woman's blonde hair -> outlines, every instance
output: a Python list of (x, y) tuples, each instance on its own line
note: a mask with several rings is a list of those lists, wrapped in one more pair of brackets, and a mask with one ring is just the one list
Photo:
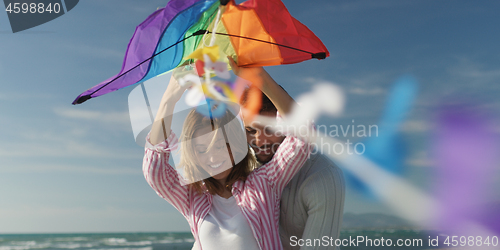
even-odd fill
[[(247, 177), (256, 166), (256, 159), (249, 149), (243, 129), (233, 113), (228, 108), (225, 112), (225, 114), (218, 118), (205, 117), (194, 109), (186, 116), (181, 135), (180, 165), (184, 171), (184, 176), (191, 185), (201, 193), (206, 189), (212, 195), (221, 193), (226, 189), (231, 190), (233, 184), (238, 180), (245, 181)], [(204, 128), (210, 128), (216, 133), (208, 146), (207, 152), (213, 146), (217, 137), (222, 133), (226, 142), (233, 166), (226, 180), (226, 186), (224, 187), (216, 180), (212, 177), (206, 178), (209, 174), (204, 171), (199, 165), (193, 144), (193, 140), (195, 132)], [(244, 155), (243, 159), (240, 161), (233, 156)], [(228, 138), (230, 138), (230, 144)]]

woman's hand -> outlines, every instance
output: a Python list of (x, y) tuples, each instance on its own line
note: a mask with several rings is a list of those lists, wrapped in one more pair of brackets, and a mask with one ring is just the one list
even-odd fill
[(187, 88), (180, 85), (176, 79), (172, 76), (170, 79), (169, 83), (165, 92), (162, 98), (162, 103), (167, 103), (174, 104), (178, 102)]

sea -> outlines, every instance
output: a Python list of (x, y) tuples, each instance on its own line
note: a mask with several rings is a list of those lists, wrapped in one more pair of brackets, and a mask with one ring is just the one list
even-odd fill
[[(72, 233), (50, 234), (0, 234), (0, 250), (30, 250), (34, 249), (55, 250), (67, 249), (76, 250), (161, 250), (165, 249), (180, 250), (187, 250), (192, 248), (194, 241), (192, 234), (189, 232), (158, 232), (154, 233), (146, 232), (140, 233)], [(438, 249), (442, 247), (447, 247), (442, 245), (444, 236), (440, 236), (434, 232), (414, 230), (382, 230), (378, 229), (376, 230), (345, 230), (341, 232), (338, 243), (341, 249), (347, 250), (352, 249), (362, 250), (369, 249), (403, 249), (407, 250), (420, 249)], [(329, 236), (325, 236), (318, 239), (301, 240), (297, 238), (292, 244), (302, 245), (313, 244), (324, 244), (321, 246), (326, 246), (330, 244), (336, 244)], [(404, 244), (401, 246), (397, 246), (398, 242)], [(436, 241), (437, 237), (442, 237)], [(387, 245), (391, 242), (391, 246)]]

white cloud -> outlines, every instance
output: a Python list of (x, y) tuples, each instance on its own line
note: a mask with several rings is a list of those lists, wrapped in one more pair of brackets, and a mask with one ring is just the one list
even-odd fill
[(23, 92), (25, 93), (13, 92), (1, 92), (0, 95), (0, 101), (24, 101), (28, 100), (32, 101), (37, 100), (37, 101), (42, 100), (46, 100), (50, 99), (54, 97), (54, 95), (46, 93), (29, 93)]
[(130, 149), (126, 150), (114, 148), (110, 148), (96, 143), (80, 141), (76, 141), (69, 138), (65, 140), (62, 136), (51, 141), (43, 141), (39, 142), (22, 140), (18, 143), (3, 143), (0, 146), (0, 156), (4, 157), (25, 158), (35, 158), (42, 157), (46, 158), (55, 157), (67, 158), (71, 157), (78, 158), (95, 158), (122, 159), (136, 159), (142, 155), (138, 153), (140, 151), (135, 151)]
[[(97, 60), (97, 58), (102, 59), (113, 61), (122, 61), (126, 52), (125, 48), (111, 49), (103, 47), (97, 46), (92, 46), (85, 44), (73, 44), (61, 43), (61, 47), (69, 51), (83, 55), (87, 58), (93, 58), (93, 60)], [(115, 73), (118, 73), (119, 69), (117, 69)], [(75, 48), (76, 47), (79, 49), (75, 50)]]
[(500, 77), (500, 69), (487, 70), (477, 69), (472, 68), (467, 71), (464, 71), (460, 72), (461, 75), (469, 77), (478, 77), (490, 79), (492, 78), (495, 79), (499, 79)]
[(85, 110), (74, 108), (54, 108), (54, 113), (61, 117), (81, 120), (96, 121), (106, 123), (129, 123), (129, 116), (128, 112), (108, 112), (89, 110)]
[[(347, 88), (347, 93), (358, 95), (377, 95), (386, 94), (387, 92), (385, 89), (379, 86), (375, 86), (379, 83), (382, 82), (390, 83), (385, 79), (389, 78), (385, 74), (377, 73), (375, 74), (371, 74), (353, 79), (348, 79), (347, 81), (340, 84), (332, 83), (333, 84), (338, 85), (344, 88)], [(332, 81), (327, 81), (321, 78), (311, 77), (307, 77), (303, 79), (304, 82), (312, 84), (317, 84), (323, 82), (330, 82)]]
[(320, 78), (312, 77), (307, 77), (302, 80), (307, 83), (313, 84), (321, 82), (325, 82), (326, 80)]
[[(36, 127), (31, 123), (21, 123), (15, 127), (10, 128), (9, 132), (9, 136), (4, 139), (0, 145), (0, 156), (4, 157), (25, 158), (34, 158), (41, 157), (49, 159), (55, 157), (66, 159), (71, 157), (82, 158), (132, 159), (139, 157), (142, 152), (136, 147), (127, 146), (127, 140), (130, 140), (130, 145), (135, 145), (129, 126), (127, 130), (116, 128), (125, 127), (113, 119), (113, 115), (106, 117), (90, 113), (83, 119), (91, 119), (92, 121), (90, 125), (81, 122), (77, 123), (72, 121), (55, 122), (53, 118), (47, 123), (38, 120)], [(93, 119), (100, 119), (101, 123), (94, 125), (95, 121)], [(105, 124), (104, 128), (96, 128), (97, 125), (101, 127)], [(123, 140), (126, 144), (118, 143)], [(106, 124), (106, 119), (110, 120)], [(75, 114), (66, 114), (70, 116)]]
[(54, 108), (52, 113), (41, 114), (35, 118), (27, 116), (3, 117), (0, 120), (5, 120), (4, 131), (5, 135), (0, 146), (0, 157), (26, 158), (30, 159), (40, 157), (45, 159), (58, 158), (67, 159), (71, 157), (79, 158), (136, 159), (141, 157), (142, 151), (135, 145), (129, 119), (128, 112), (98, 111), (83, 110), (78, 108)]
[(146, 5), (139, 5), (134, 1), (135, 2), (124, 3), (126, 4), (121, 4), (125, 11), (129, 11), (128, 10), (147, 15), (152, 13), (161, 8), (165, 7), (166, 3), (167, 2), (159, 1), (155, 1), (157, 2), (156, 7), (151, 7), (156, 5), (152, 4)]
[(472, 87), (473, 86), (476, 90), (480, 85), (483, 90), (490, 89), (500, 90), (498, 84), (500, 81), (500, 68), (492, 68), (489, 64), (478, 62), (472, 59), (465, 57), (457, 57), (458, 63), (449, 67), (447, 70), (452, 77), (455, 84), (458, 83), (462, 84), (465, 88), (466, 86)]
[(324, 2), (320, 4), (316, 5), (311, 5), (310, 9), (305, 9), (306, 13), (308, 16), (300, 19), (312, 18), (309, 16), (314, 16), (319, 17), (331, 15), (333, 13), (343, 13), (363, 11), (374, 11), (374, 9), (395, 8), (393, 7), (413, 5), (419, 2), (417, 1), (398, 1), (382, 0), (376, 1), (364, 0), (359, 1), (351, 1), (329, 2)]
[(420, 151), (416, 153), (415, 153), (407, 159), (405, 163), (408, 165), (415, 167), (431, 167), (435, 166), (435, 162), (432, 160), (427, 151)]
[(172, 207), (167, 205), (163, 211), (151, 211), (145, 212), (141, 210), (123, 208), (116, 206), (109, 206), (100, 208), (78, 207), (38, 206), (34, 207), (26, 205), (19, 205), (15, 206), (8, 204), (0, 209), (0, 232), (15, 233), (31, 233), (35, 232), (39, 233), (70, 232), (115, 232), (160, 231), (189, 231), (189, 227), (187, 221), (183, 218), (181, 214)]
[(377, 95), (381, 95), (386, 93), (387, 91), (380, 87), (374, 87), (370, 88), (364, 87), (353, 87), (348, 90), (348, 93), (358, 95), (371, 95), (369, 96)]
[(394, 79), (394, 74), (390, 72), (375, 72), (371, 73), (365, 73), (364, 75), (360, 75), (354, 78), (346, 79), (346, 82), (350, 85), (348, 86), (366, 87), (379, 86), (383, 86), (391, 83), (394, 82), (395, 78)]
[(109, 166), (90, 166), (86, 165), (66, 164), (55, 163), (51, 164), (46, 163), (44, 164), (19, 164), (14, 167), (16, 168), (10, 168), (4, 167), (0, 168), (0, 173), (27, 173), (31, 174), (38, 173), (54, 172), (61, 173), (84, 173), (88, 174), (109, 175), (133, 175), (142, 174), (140, 166), (136, 168), (119, 167), (117, 168), (109, 168)]
[(406, 132), (414, 133), (417, 132), (429, 132), (433, 127), (433, 126), (430, 122), (422, 120), (408, 120), (403, 123), (401, 127), (401, 131)]
[(148, 3), (138, 5), (136, 1), (122, 1), (118, 4), (113, 1), (96, 1), (91, 3), (97, 8), (111, 10), (119, 12), (132, 13), (137, 13), (144, 14), (144, 20), (150, 14), (151, 14), (158, 9), (165, 7), (168, 1), (156, 0), (150, 1)]

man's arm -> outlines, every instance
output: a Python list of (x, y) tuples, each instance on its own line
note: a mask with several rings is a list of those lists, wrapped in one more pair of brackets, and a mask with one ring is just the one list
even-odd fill
[(290, 113), (293, 107), (296, 103), (292, 97), (280, 86), (274, 80), (264, 68), (260, 67), (239, 67), (236, 63), (233, 58), (229, 57), (228, 58), (231, 67), (233, 71), (236, 75), (245, 79), (257, 85), (261, 90), (271, 101), (277, 109), (281, 116), (285, 116)]
[[(327, 236), (329, 240), (329, 247), (315, 246), (317, 247), (303, 247), (299, 249), (339, 249), (333, 244), (339, 236), (342, 222), (345, 194), (345, 183), (342, 172), (339, 168), (333, 165), (326, 167), (310, 176), (303, 184), (303, 188), (300, 199), (305, 207), (308, 215), (303, 234), (301, 239), (322, 239), (323, 236)], [(324, 162), (318, 162), (315, 164), (320, 164)]]

